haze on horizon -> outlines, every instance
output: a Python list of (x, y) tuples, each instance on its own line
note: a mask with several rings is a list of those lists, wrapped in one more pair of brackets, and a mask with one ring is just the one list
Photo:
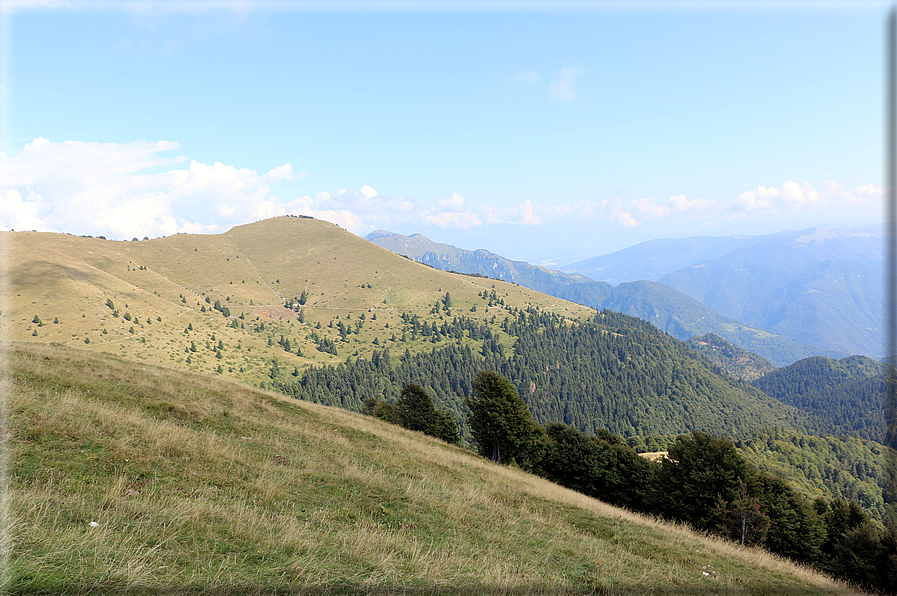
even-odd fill
[(647, 4), (634, 9), (597, 1), (555, 7), (499, 2), (477, 10), (464, 3), (355, 2), (331, 8), (305, 2), (270, 2), (261, 4), (20, 0), (3, 4), (3, 152), (0, 156), (0, 229), (53, 231), (127, 239), (190, 233), (219, 233), (238, 225), (281, 214), (308, 215), (336, 223), (360, 236), (382, 229), (537, 263), (570, 261), (627, 247), (652, 238), (767, 233), (818, 226), (867, 227), (882, 221), (883, 35), (887, 2), (826, 6), (797, 2), (780, 8), (768, 3)]

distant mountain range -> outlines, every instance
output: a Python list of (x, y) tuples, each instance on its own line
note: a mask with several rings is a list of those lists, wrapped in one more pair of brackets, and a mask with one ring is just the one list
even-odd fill
[(595, 308), (606, 308), (645, 319), (682, 341), (712, 332), (781, 366), (812, 356), (844, 357), (850, 354), (882, 356), (882, 238), (880, 232), (819, 229), (755, 236), (703, 237), (652, 240), (614, 253), (568, 265), (559, 271), (508, 259), (485, 250), (470, 251), (432, 241), (419, 234), (405, 236), (380, 230), (368, 235), (367, 239), (389, 250), (434, 267), (510, 281), (544, 293)]
[(721, 314), (790, 338), (799, 343), (813, 345), (825, 350), (834, 350), (880, 358), (883, 354), (883, 318), (885, 309), (882, 280), (884, 272), (883, 239), (881, 232), (824, 229), (819, 228), (798, 232), (784, 233), (664, 275), (659, 281), (696, 299)]

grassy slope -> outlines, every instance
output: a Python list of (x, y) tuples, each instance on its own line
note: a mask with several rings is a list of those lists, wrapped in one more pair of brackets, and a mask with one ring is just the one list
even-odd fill
[[(121, 242), (37, 232), (0, 232), (9, 249), (3, 323), (8, 339), (68, 345), (116, 354), (131, 359), (212, 374), (221, 364), (223, 376), (255, 384), (264, 378), (274, 356), (287, 368), (343, 362), (348, 356), (369, 356), (377, 346), (372, 341), (378, 337), (381, 350), (403, 311), (435, 322), (431, 307), (449, 291), (453, 302), (452, 314), (481, 319), (506, 316), (504, 309), (485, 309), (477, 293), (494, 287), (509, 306), (536, 305), (576, 319), (590, 311), (586, 308), (507, 283), (441, 272), (400, 257), (325, 221), (283, 217), (241, 226), (220, 235), (182, 235), (137, 242)], [(244, 313), (243, 329), (230, 329), (228, 320), (215, 311), (200, 312), (205, 295), (229, 307), (233, 317)], [(329, 324), (339, 319), (353, 324), (365, 313), (364, 329), (343, 342)], [(317, 351), (308, 336), (313, 331), (337, 341), (338, 357)], [(299, 323), (295, 313), (282, 307), (284, 299), (296, 297), (308, 290), (304, 324)], [(424, 340), (391, 345), (396, 350), (429, 350), (437, 346)], [(281, 335), (290, 339), (294, 353), (289, 355), (276, 344)], [(220, 360), (212, 349), (220, 340), (225, 346)], [(104, 304), (111, 298), (120, 318)], [(260, 322), (267, 324), (264, 332), (251, 331)], [(198, 349), (194, 354), (186, 351), (192, 341)], [(123, 319), (129, 312), (139, 323)], [(32, 323), (35, 314), (43, 326)], [(477, 303), (478, 312), (468, 310)], [(298, 346), (304, 355), (294, 354)]]
[(8, 393), (13, 436), (9, 453), (12, 490), (12, 593), (98, 592), (167, 593), (175, 591), (253, 593), (440, 593), (787, 594), (850, 594), (844, 587), (769, 556), (619, 510), (513, 469), (495, 465), (458, 448), (346, 411), (292, 401), (241, 385), (63, 347), (20, 344), (9, 355), (12, 385)]

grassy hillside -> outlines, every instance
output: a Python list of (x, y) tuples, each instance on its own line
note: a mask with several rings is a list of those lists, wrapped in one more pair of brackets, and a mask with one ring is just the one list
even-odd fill
[[(512, 379), (540, 422), (563, 421), (589, 433), (605, 427), (624, 434), (675, 433), (698, 429), (744, 438), (770, 424), (802, 429), (800, 414), (748, 387), (733, 386), (675, 340), (623, 315), (602, 314), (597, 322), (593, 310), (506, 282), (440, 271), (394, 254), (329, 223), (308, 218), (279, 217), (235, 228), (221, 235), (181, 235), (153, 240), (122, 242), (44, 233), (3, 233), (12, 247), (2, 315), (7, 336), (12, 340), (57, 344), (111, 353), (142, 363), (157, 364), (234, 379), (257, 386), (278, 381), (282, 390), (309, 400), (359, 410), (365, 397), (390, 398), (408, 381), (433, 389), (439, 406), (463, 414), (470, 383), (478, 370), (491, 367)], [(388, 351), (394, 365), (408, 365), (424, 375), (370, 374), (365, 368)]]
[(548, 268), (519, 261), (513, 261), (482, 249), (471, 251), (432, 241), (419, 234), (405, 236), (380, 230), (369, 234), (366, 238), (376, 244), (397, 253), (442, 270), (475, 274), (516, 283), (546, 294), (595, 308), (601, 308), (603, 302), (614, 288), (609, 284), (578, 275), (568, 275)]
[[(37, 232), (0, 232), (8, 249), (2, 320), (8, 339), (60, 344), (120, 355), (130, 359), (215, 374), (254, 384), (265, 378), (275, 356), (288, 369), (343, 362), (348, 357), (369, 356), (389, 336), (404, 312), (432, 321), (459, 313), (482, 322), (495, 316), (500, 309), (484, 307), (478, 293), (495, 289), (504, 304), (518, 306), (531, 305), (577, 319), (588, 314), (589, 309), (507, 283), (442, 272), (407, 260), (326, 222), (304, 218), (281, 217), (237, 227), (221, 235), (180, 235), (152, 240), (125, 242)], [(401, 347), (414, 353), (434, 347), (430, 341), (404, 342)], [(430, 312), (448, 292), (454, 305), (450, 311)], [(334, 326), (341, 319), (355, 331), (344, 341)], [(336, 354), (318, 349), (324, 339), (334, 342)], [(231, 313), (229, 318), (212, 308), (217, 301)], [(291, 354), (280, 345), (281, 337), (290, 340)], [(305, 304), (297, 304), (305, 292)], [(294, 309), (283, 306), (292, 300)]]
[(4, 587), (11, 593), (296, 593), (515, 594), (546, 593), (667, 594), (852, 594), (843, 586), (772, 557), (613, 508), (514, 469), (493, 464), (461, 449), (346, 411), (291, 400), (241, 385), (65, 347), (20, 344), (8, 354), (10, 376), (5, 378), (11, 436), (8, 453), (11, 494), (11, 568)]

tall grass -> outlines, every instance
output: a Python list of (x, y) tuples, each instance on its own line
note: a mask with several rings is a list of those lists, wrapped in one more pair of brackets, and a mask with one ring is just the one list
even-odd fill
[(498, 466), (461, 449), (351, 412), (288, 400), (274, 394), (222, 381), (57, 347), (28, 345), (12, 351), (11, 517), (3, 527), (12, 539), (11, 569), (3, 584), (11, 593), (236, 593), (577, 594), (853, 594), (847, 587), (772, 556), (612, 507), (513, 468)]

